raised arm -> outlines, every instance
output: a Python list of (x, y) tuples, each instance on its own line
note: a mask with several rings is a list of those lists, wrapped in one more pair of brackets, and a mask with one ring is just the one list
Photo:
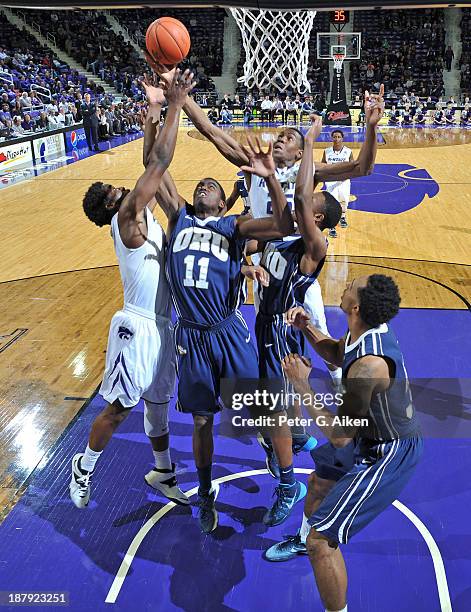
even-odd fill
[(211, 123), (206, 114), (196, 102), (196, 101), (188, 96), (184, 105), (183, 109), (200, 133), (204, 135), (228, 161), (239, 167), (249, 163), (249, 159), (242, 145), (236, 140), (226, 131), (219, 128)]
[(165, 125), (159, 133), (149, 154), (146, 168), (144, 173), (138, 180), (135, 187), (126, 198), (119, 212), (119, 219), (120, 223), (126, 219), (136, 219), (155, 195), (159, 182), (170, 164), (174, 153), (178, 129), (180, 114), (186, 96), (193, 86), (192, 79), (193, 75), (187, 71), (182, 75), (177, 70), (167, 93), (167, 99), (169, 103), (169, 107)]
[[(144, 134), (143, 159), (144, 166), (147, 167), (152, 149), (159, 134), (160, 128), (160, 120), (162, 104), (165, 102), (165, 96), (162, 88), (158, 87), (154, 77), (146, 77), (142, 84), (144, 88), (149, 105), (148, 112), (146, 118)], [(174, 182), (167, 170), (162, 176), (157, 186), (153, 203), (155, 207), (156, 201), (168, 219), (173, 218), (181, 207), (185, 205), (185, 201), (178, 193)], [(153, 205), (148, 207), (153, 209)]]
[[(225, 131), (213, 125), (206, 114), (194, 100), (187, 96), (183, 109), (200, 133), (204, 135), (218, 150), (226, 159), (238, 167), (249, 163), (248, 157), (240, 143), (239, 143)], [(148, 63), (153, 69), (163, 80), (168, 81), (173, 71), (156, 62), (146, 53), (145, 55)]]
[(366, 134), (365, 141), (356, 160), (335, 164), (327, 164), (316, 162), (315, 166), (316, 178), (317, 181), (339, 181), (371, 174), (373, 170), (377, 149), (377, 126), (384, 113), (384, 85), (381, 86), (379, 95), (370, 95), (365, 91), (365, 114)]
[(269, 217), (254, 220), (250, 215), (243, 215), (238, 217), (237, 224), (239, 235), (245, 238), (252, 238), (258, 240), (271, 240), (292, 234), (294, 230), (294, 224), (290, 209), (287, 204), (287, 200), (275, 173), (275, 166), (272, 154), (273, 145), (271, 141), (267, 152), (263, 152), (260, 141), (257, 137), (254, 142), (248, 139), (249, 146), (245, 148), (247, 156), (250, 160), (250, 165), (242, 166), (241, 170), (251, 175), (254, 174), (264, 179), (272, 202), (272, 210), (273, 214)]
[(305, 251), (301, 263), (301, 273), (310, 274), (314, 272), (319, 262), (326, 255), (327, 245), (324, 236), (315, 221), (312, 206), (314, 186), (313, 167), (313, 147), (322, 129), (322, 117), (315, 115), (311, 127), (305, 137), (305, 146), (302, 159), (296, 181), (294, 200), (297, 224), (305, 245)]

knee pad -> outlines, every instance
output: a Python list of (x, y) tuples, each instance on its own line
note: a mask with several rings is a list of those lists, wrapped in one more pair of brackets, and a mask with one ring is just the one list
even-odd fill
[(144, 400), (144, 426), (145, 432), (148, 437), (159, 437), (165, 435), (169, 432), (168, 421), (168, 417), (169, 403), (155, 403)]

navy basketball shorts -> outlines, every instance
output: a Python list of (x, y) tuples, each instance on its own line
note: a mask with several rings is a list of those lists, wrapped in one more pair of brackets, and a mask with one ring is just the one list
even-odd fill
[(256, 319), (255, 330), (259, 356), (259, 375), (261, 379), (284, 379), (284, 373), (282, 367), (282, 360), (290, 353), (296, 353), (300, 355), (306, 355), (305, 339), (302, 333), (294, 328), (293, 326), (289, 326), (284, 323), (282, 314), (272, 315), (269, 316), (258, 313)]
[[(339, 479), (309, 520), (309, 524), (319, 533), (336, 542), (345, 544), (353, 536), (370, 523), (396, 499), (411, 477), (422, 453), (423, 441), (420, 435), (382, 443), (372, 441), (360, 440), (355, 447), (353, 467)], [(321, 476), (316, 466), (316, 473)]]
[(255, 382), (258, 378), (258, 362), (256, 350), (251, 339), (251, 335), (246, 323), (239, 311), (235, 311), (227, 318), (214, 326), (206, 326), (180, 319), (175, 328), (175, 338), (177, 359), (178, 397), (177, 409), (183, 412), (205, 416), (213, 415), (220, 410), (221, 381), (228, 380), (250, 379)]

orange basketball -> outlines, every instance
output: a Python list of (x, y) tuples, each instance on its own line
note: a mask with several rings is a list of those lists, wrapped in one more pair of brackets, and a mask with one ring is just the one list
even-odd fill
[(178, 20), (171, 17), (163, 17), (156, 20), (149, 25), (146, 34), (146, 48), (150, 55), (157, 61), (165, 65), (170, 65), (178, 63), (185, 59), (190, 49), (191, 42), (189, 33), (185, 26)]

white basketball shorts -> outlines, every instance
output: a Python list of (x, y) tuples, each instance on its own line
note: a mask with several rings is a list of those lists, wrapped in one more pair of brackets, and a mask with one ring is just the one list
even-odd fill
[(327, 326), (321, 287), (319, 281), (316, 279), (314, 283), (309, 288), (305, 296), (303, 307), (310, 316), (311, 318), (312, 324), (324, 334), (330, 336)]
[(175, 362), (175, 351), (173, 337), (173, 328), (171, 320), (163, 317), (151, 318), (138, 314), (137, 309), (126, 306), (113, 316), (109, 332), (105, 371), (102, 384), (99, 392), (108, 403), (118, 400), (123, 407), (131, 408), (137, 404), (141, 398), (154, 403), (168, 402), (174, 393), (176, 371)]
[(346, 181), (330, 182), (325, 183), (326, 190), (334, 196), (340, 203), (344, 202), (348, 205), (350, 197), (350, 180), (344, 180)]

